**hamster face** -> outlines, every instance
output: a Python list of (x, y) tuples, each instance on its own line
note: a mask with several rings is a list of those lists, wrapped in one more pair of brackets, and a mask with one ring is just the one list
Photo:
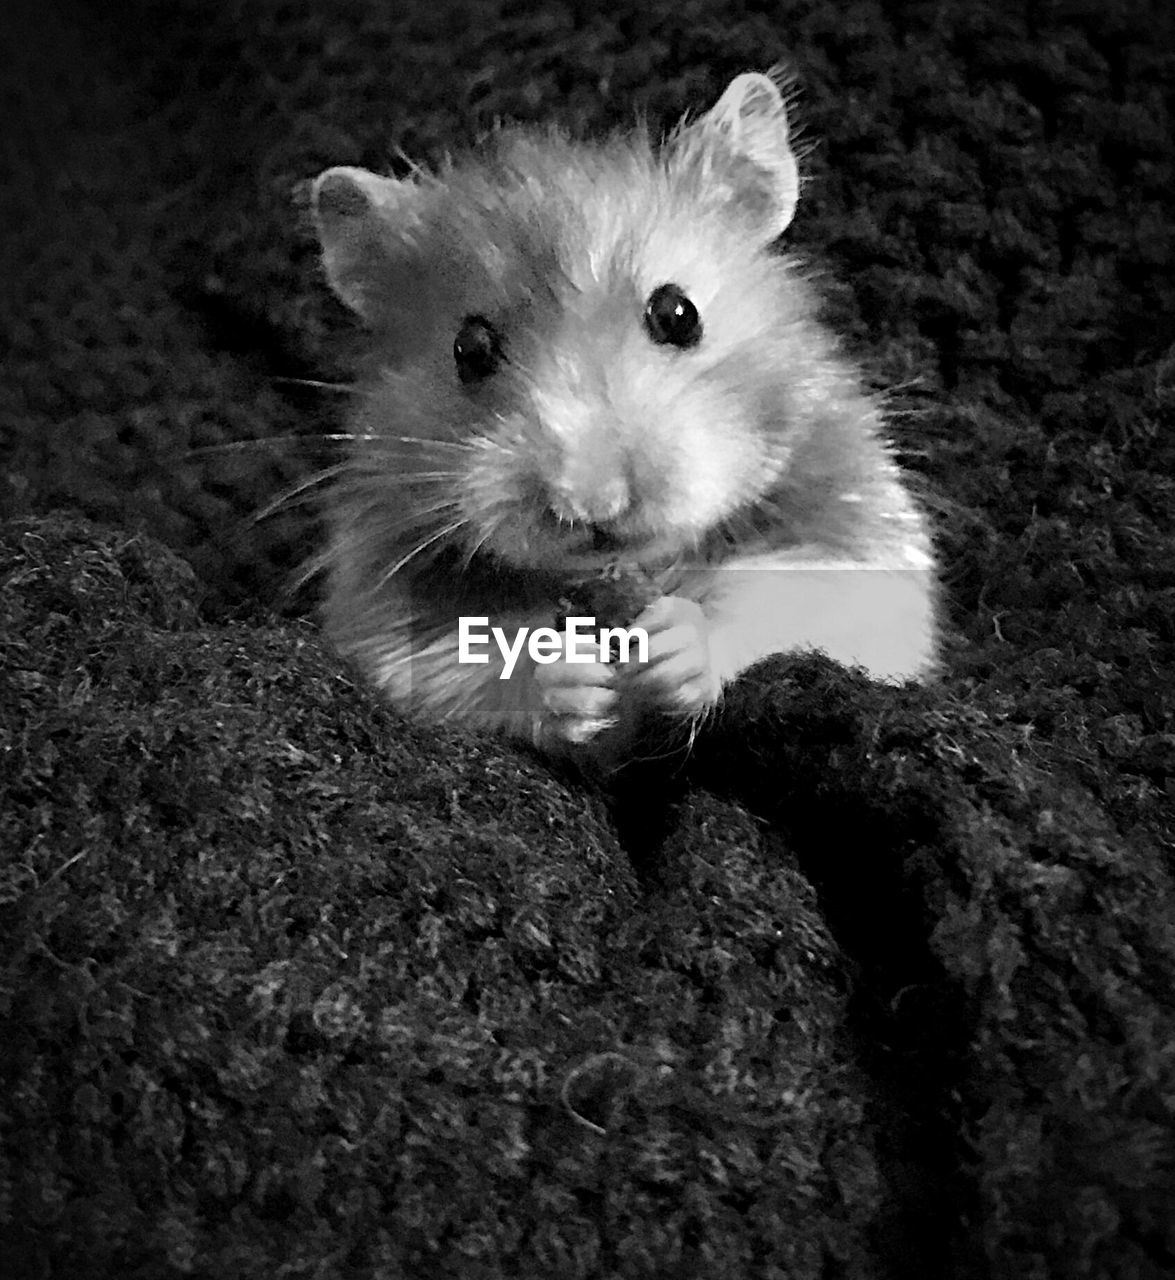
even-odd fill
[[(366, 317), (375, 333), (376, 374), (362, 401), (351, 497), (406, 554), (424, 554), (427, 545), (494, 557), (515, 567), (574, 573), (611, 563), (657, 564), (689, 552), (777, 485), (796, 446), (810, 430), (822, 375), (822, 347), (814, 335), (809, 298), (793, 262), (768, 250), (794, 208), (795, 176), (784, 121), (757, 117), (744, 98), (733, 130), (719, 107), (655, 152), (639, 136), (586, 144), (528, 130), (502, 130), (488, 149), (436, 177), (399, 182), (352, 170), (328, 170), (315, 188), (327, 268), (337, 291)], [(762, 110), (782, 113), (778, 93)]]
[[(330, 570), (325, 622), (333, 640), (397, 706), (423, 716), (502, 729), (548, 749), (616, 761), (637, 748), (641, 725), (704, 718), (729, 682), (765, 655), (812, 647), (889, 679), (925, 673), (936, 659), (935, 593), (928, 533), (890, 455), (881, 408), (820, 324), (798, 264), (773, 249), (795, 208), (799, 182), (779, 82), (767, 74), (736, 76), (713, 108), (654, 148), (643, 134), (579, 143), (555, 131), (507, 129), (438, 173), (398, 180), (347, 167), (329, 169), (313, 183), (313, 206), (328, 282), (370, 329), (370, 366), (351, 415), (350, 454), (330, 495), (331, 544), (319, 562)], [(461, 657), (461, 623), (492, 618), (499, 635), (556, 627), (569, 608), (646, 630), (650, 654), (633, 668), (573, 660), (480, 663)]]

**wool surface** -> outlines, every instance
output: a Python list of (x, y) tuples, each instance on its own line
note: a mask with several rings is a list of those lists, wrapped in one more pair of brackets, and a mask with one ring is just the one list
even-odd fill
[[(1175, 1267), (1175, 233), (1169, 211), (1175, 149), (1175, 13), (1167, 3), (700, 3), (225, 3), (22, 3), (0, 48), (7, 134), (0, 199), (4, 365), (0, 401), (0, 1253), (16, 1277), (909, 1277), (1168, 1277)], [(777, 658), (745, 677), (683, 767), (637, 775), (614, 797), (488, 737), (412, 727), (376, 704), (318, 639), (310, 591), (286, 590), (320, 533), (298, 493), (266, 521), (251, 517), (332, 459), (322, 440), (342, 419), (348, 377), (348, 320), (321, 282), (301, 184), (327, 165), (433, 162), (503, 116), (608, 129), (643, 111), (656, 131), (709, 104), (734, 74), (785, 59), (797, 73), (807, 180), (789, 246), (814, 262), (829, 321), (893, 401), (896, 442), (933, 507), (952, 638), (946, 676), (929, 689), (881, 689), (820, 659)]]

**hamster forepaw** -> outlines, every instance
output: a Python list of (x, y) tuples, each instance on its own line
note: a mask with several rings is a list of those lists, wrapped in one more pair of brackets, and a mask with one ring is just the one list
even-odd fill
[(535, 676), (541, 707), (539, 736), (574, 745), (587, 743), (616, 723), (617, 693), (611, 668), (599, 662), (569, 663), (561, 659), (553, 663), (541, 664), (536, 667)]
[(664, 595), (643, 611), (632, 625), (645, 629), (649, 638), (649, 660), (631, 675), (634, 689), (640, 698), (670, 713), (693, 719), (703, 715), (719, 701), (722, 682), (710, 663), (709, 624), (700, 606), (687, 598)]

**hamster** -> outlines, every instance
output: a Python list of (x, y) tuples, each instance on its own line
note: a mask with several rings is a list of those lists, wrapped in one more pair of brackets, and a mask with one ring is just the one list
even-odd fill
[[(622, 763), (643, 725), (658, 718), (694, 727), (718, 704), (725, 686), (758, 660), (778, 652), (815, 648), (886, 681), (931, 674), (939, 644), (931, 535), (887, 444), (882, 408), (820, 324), (802, 266), (774, 245), (794, 214), (800, 184), (779, 77), (741, 74), (709, 111), (654, 146), (641, 131), (581, 142), (555, 130), (508, 126), (437, 174), (394, 179), (353, 167), (330, 167), (313, 181), (311, 202), (327, 282), (370, 330), (370, 361), (353, 408), (349, 460), (330, 496), (326, 630), (395, 706), (423, 718), (503, 731), (551, 751)], [(553, 628), (576, 609), (602, 626), (639, 627), (648, 637), (647, 661), (570, 661), (566, 643), (548, 662), (519, 647), (514, 664), (488, 641), (479, 662), (461, 661), (460, 619), (480, 619), (514, 641), (521, 629)]]

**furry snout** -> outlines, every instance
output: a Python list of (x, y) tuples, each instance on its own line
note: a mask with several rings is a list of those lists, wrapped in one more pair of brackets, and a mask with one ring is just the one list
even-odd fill
[(565, 476), (550, 486), (548, 504), (550, 511), (561, 521), (572, 523), (601, 524), (622, 518), (632, 505), (631, 487), (626, 477), (617, 474), (597, 476), (587, 474), (576, 477)]

